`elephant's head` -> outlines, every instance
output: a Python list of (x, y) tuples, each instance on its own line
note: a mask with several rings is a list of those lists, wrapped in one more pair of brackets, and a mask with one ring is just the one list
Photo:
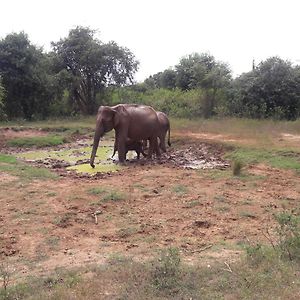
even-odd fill
[(97, 114), (96, 125), (93, 147), (91, 156), (90, 160), (90, 164), (93, 168), (95, 167), (94, 162), (94, 161), (99, 143), (100, 138), (106, 133), (117, 127), (120, 121), (120, 116), (118, 111), (112, 107), (104, 106), (100, 106), (100, 107)]

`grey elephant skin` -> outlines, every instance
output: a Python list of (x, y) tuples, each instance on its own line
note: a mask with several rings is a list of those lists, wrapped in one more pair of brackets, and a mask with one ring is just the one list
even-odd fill
[(166, 152), (166, 148), (165, 139), (168, 132), (168, 145), (171, 146), (170, 137), (170, 123), (168, 118), (166, 114), (162, 112), (157, 112), (157, 114), (159, 122), (159, 127), (158, 136), (160, 141), (159, 145), (160, 149), (164, 152)]
[[(168, 132), (168, 145), (171, 146), (170, 137), (170, 122), (166, 114), (162, 112), (158, 111), (157, 113), (159, 124), (159, 128), (157, 134), (157, 135), (159, 139), (159, 148), (164, 152), (166, 152), (166, 136)], [(144, 151), (147, 147), (147, 140), (144, 140), (143, 143), (143, 149)]]
[(157, 141), (159, 126), (159, 120), (156, 111), (150, 106), (131, 104), (119, 104), (111, 107), (107, 106), (100, 106), (97, 114), (94, 141), (90, 160), (90, 164), (93, 168), (95, 167), (94, 162), (100, 138), (106, 133), (115, 128), (115, 136), (116, 134), (118, 157), (120, 163), (125, 163), (126, 157), (126, 141), (129, 139), (136, 141), (145, 140), (149, 140), (149, 149), (148, 158), (152, 158), (153, 151), (155, 151), (158, 157), (160, 154)]

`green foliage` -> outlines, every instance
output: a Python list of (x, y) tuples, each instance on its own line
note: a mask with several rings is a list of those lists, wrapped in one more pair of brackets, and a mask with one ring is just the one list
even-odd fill
[(234, 176), (239, 176), (241, 175), (241, 171), (243, 166), (243, 163), (242, 162), (238, 160), (234, 160), (232, 166), (232, 171)]
[(293, 67), (289, 61), (285, 61), (277, 57), (272, 57), (262, 62), (250, 72), (243, 74), (233, 81), (231, 96), (225, 104), (230, 115), (234, 115), (253, 118), (266, 118), (271, 117), (277, 119), (296, 119), (300, 114), (300, 74), (299, 67)]
[(7, 142), (7, 145), (13, 147), (43, 147), (54, 146), (62, 144), (65, 142), (65, 138), (61, 136), (43, 136), (41, 137), (32, 137), (16, 138), (12, 139)]
[(13, 156), (4, 154), (0, 154), (0, 163), (6, 163), (13, 164), (17, 162), (17, 159)]
[(30, 43), (27, 35), (23, 32), (8, 35), (0, 41), (0, 74), (2, 78), (2, 83), (5, 89), (5, 95), (4, 99), (6, 112), (9, 117), (22, 117), (30, 120), (38, 116), (44, 117), (48, 115), (48, 108), (54, 93), (53, 88), (53, 79), (49, 75), (49, 57), (43, 54), (42, 49), (36, 47)]
[(297, 159), (298, 154), (296, 152), (292, 152), (288, 155), (286, 155), (280, 151), (275, 151), (260, 149), (249, 148), (241, 147), (226, 155), (226, 157), (237, 161), (241, 161), (247, 164), (264, 162), (276, 168), (291, 169), (296, 171), (300, 171), (300, 164), (299, 159)]
[[(187, 91), (183, 91), (179, 89), (167, 90), (169, 89), (158, 89), (148, 90), (141, 93), (137, 86), (134, 86), (112, 90), (110, 103), (114, 105), (118, 103), (133, 103), (149, 105), (158, 111), (162, 111), (166, 113), (170, 116), (185, 118), (206, 117), (211, 113), (215, 113), (214, 108), (208, 105), (210, 94), (213, 92), (202, 89), (196, 89)], [(223, 101), (224, 95), (221, 91), (217, 91), (214, 95), (216, 102)]]
[(133, 75), (137, 69), (138, 64), (133, 54), (126, 48), (119, 47), (116, 42), (110, 42), (106, 44), (95, 38), (95, 31), (85, 27), (78, 26), (74, 29), (70, 30), (68, 37), (63, 39), (56, 43), (52, 43), (55, 55), (55, 66), (57, 71), (64, 76), (69, 94), (71, 104), (75, 110), (88, 114), (94, 113), (96, 106), (96, 94), (100, 92), (106, 86), (111, 84), (116, 85), (123, 85), (133, 80)]
[(288, 212), (284, 212), (274, 216), (278, 223), (277, 232), (279, 236), (279, 241), (277, 246), (282, 257), (287, 258), (290, 260), (295, 260), (300, 262), (300, 217), (292, 214)]
[(167, 290), (170, 292), (177, 289), (180, 280), (181, 266), (181, 261), (178, 249), (176, 248), (169, 248), (161, 252), (161, 256), (157, 261), (153, 263), (153, 269), (152, 273), (153, 283), (155, 287), (159, 290)]
[(1, 80), (1, 76), (0, 78), (0, 121), (2, 121), (6, 120), (7, 116), (5, 112), (4, 99), (5, 101), (5, 90), (3, 86)]

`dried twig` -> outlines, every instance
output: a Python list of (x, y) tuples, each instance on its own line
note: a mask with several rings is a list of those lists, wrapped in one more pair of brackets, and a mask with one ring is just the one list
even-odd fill
[(224, 264), (225, 264), (227, 268), (226, 269), (222, 269), (228, 272), (233, 273), (233, 272), (230, 266), (227, 262), (224, 262)]

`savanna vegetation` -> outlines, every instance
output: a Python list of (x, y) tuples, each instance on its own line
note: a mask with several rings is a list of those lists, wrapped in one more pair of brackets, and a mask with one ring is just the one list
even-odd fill
[(173, 67), (150, 76), (141, 83), (134, 83), (134, 75), (138, 68), (138, 62), (131, 50), (120, 46), (114, 41), (105, 43), (98, 39), (95, 30), (78, 26), (70, 31), (68, 36), (56, 42), (52, 42), (52, 50), (47, 52), (31, 43), (25, 32), (9, 34), (0, 41), (0, 116), (2, 120), (15, 118), (42, 119), (52, 116), (68, 116), (80, 114), (94, 114), (99, 105), (110, 105), (124, 102), (145, 103), (172, 116), (191, 118), (197, 117), (228, 116), (256, 118), (268, 118), (293, 120), (298, 118), (300, 113), (300, 68), (278, 57), (271, 57), (253, 66), (252, 70), (234, 79), (230, 68), (226, 63), (218, 61), (212, 55), (205, 53), (194, 53), (181, 58), (178, 64)]
[[(251, 71), (234, 78), (228, 65), (215, 59), (212, 55), (195, 53), (183, 57), (176, 66), (153, 75), (140, 84), (133, 81), (139, 64), (133, 53), (115, 42), (105, 43), (98, 39), (95, 31), (84, 27), (76, 27), (70, 31), (68, 36), (52, 43), (52, 50), (48, 52), (32, 44), (25, 32), (8, 34), (0, 43), (0, 207), (0, 299), (268, 299), (300, 299), (300, 228), (299, 185), (300, 163), (299, 137), (300, 127), (300, 68), (278, 57), (272, 57), (253, 66)], [(147, 104), (170, 115), (172, 147), (168, 149), (166, 161), (130, 165), (116, 174), (110, 171), (99, 177), (75, 175), (58, 161), (73, 153), (76, 160), (85, 160), (90, 154), (90, 145), (95, 123), (94, 115), (99, 105), (112, 105), (129, 102)], [(190, 169), (171, 163), (185, 154), (200, 161), (210, 158), (226, 162), (220, 169)], [(49, 156), (52, 150), (56, 151), (55, 156)], [(107, 153), (98, 151), (99, 157)], [(110, 132), (107, 139), (114, 135)]]

